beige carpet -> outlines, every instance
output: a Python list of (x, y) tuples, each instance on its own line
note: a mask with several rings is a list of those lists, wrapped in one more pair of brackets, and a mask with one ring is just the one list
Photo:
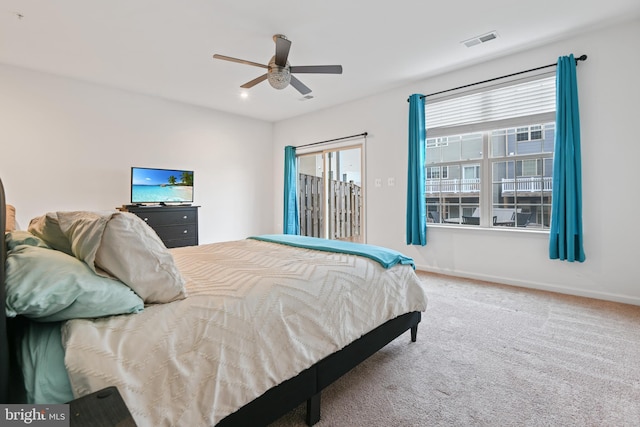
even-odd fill
[[(428, 290), (429, 304), (419, 327), (417, 343), (411, 343), (407, 332), (326, 389), (322, 395), (321, 420), (317, 426), (640, 426), (640, 307), (429, 274), (419, 273)], [(305, 405), (301, 406), (274, 423), (271, 427), (304, 426)]]

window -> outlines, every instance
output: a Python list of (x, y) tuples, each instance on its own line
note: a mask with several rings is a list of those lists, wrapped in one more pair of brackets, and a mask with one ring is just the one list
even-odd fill
[(517, 128), (516, 133), (516, 141), (520, 142), (523, 141), (539, 140), (542, 139), (542, 129), (541, 125), (532, 125), (534, 126), (523, 127)]
[(425, 109), (427, 130), (426, 149), (426, 202), (429, 221), (451, 224), (490, 228), (523, 227), (548, 230), (550, 221), (555, 123), (555, 77), (547, 75), (478, 91), (461, 96), (426, 103)]

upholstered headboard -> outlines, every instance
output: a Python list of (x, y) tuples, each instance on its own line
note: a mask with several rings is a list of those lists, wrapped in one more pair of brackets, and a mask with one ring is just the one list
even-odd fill
[[(1, 313), (0, 314), (0, 403), (9, 403), (9, 353), (9, 343), (7, 331), (7, 323), (5, 305), (5, 264), (7, 253), (5, 239), (3, 233), (2, 243), (0, 246), (0, 306)], [(6, 204), (4, 188), (0, 179), (0, 225), (4, 232), (6, 225)]]

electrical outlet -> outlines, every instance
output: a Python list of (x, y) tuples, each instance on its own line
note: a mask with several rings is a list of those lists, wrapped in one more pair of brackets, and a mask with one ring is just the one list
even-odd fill
[(376, 187), (381, 187), (382, 185), (382, 180), (380, 178), (376, 178), (374, 181), (375, 188)]
[(395, 178), (391, 177), (389, 177), (387, 183), (388, 181), (388, 187), (389, 185), (391, 187), (395, 185)]

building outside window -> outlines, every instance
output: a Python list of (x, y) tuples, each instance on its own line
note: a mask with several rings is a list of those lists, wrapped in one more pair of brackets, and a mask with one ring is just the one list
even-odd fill
[(448, 225), (455, 224), (474, 227), (548, 230), (550, 222), (555, 124), (555, 76), (540, 76), (442, 100), (428, 101), (425, 107), (427, 129), (426, 150), (426, 200), (428, 221)]

